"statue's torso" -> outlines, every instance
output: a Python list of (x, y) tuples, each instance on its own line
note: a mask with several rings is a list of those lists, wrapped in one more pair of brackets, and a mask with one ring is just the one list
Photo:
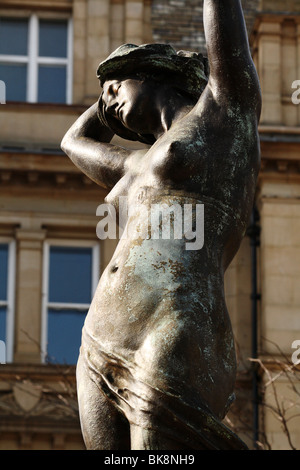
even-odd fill
[[(223, 409), (232, 390), (235, 377), (235, 357), (232, 332), (224, 297), (223, 275), (225, 270), (238, 248), (245, 231), (252, 206), (258, 168), (257, 140), (255, 125), (246, 116), (243, 122), (235, 122), (231, 116), (223, 129), (218, 128), (219, 116), (208, 126), (199, 123), (200, 116), (192, 113), (179, 122), (147, 152), (136, 155), (128, 163), (127, 172), (107, 197), (107, 202), (114, 204), (118, 209), (119, 197), (127, 196), (129, 205), (140, 204), (129, 219), (131, 226), (145, 227), (145, 213), (140, 207), (151, 208), (151, 204), (180, 204), (204, 204), (204, 245), (201, 250), (187, 251), (185, 239), (173, 240), (135, 239), (125, 238), (120, 241), (113, 257), (102, 276), (84, 326), (106, 351), (114, 352), (130, 361), (142, 380), (147, 380), (158, 387), (169, 387), (180, 393), (198, 393), (218, 413)], [(220, 116), (220, 121), (224, 123), (224, 116)]]

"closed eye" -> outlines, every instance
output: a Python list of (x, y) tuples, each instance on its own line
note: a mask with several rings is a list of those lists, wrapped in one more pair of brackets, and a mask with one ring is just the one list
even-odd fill
[(108, 87), (107, 92), (108, 96), (113, 97), (115, 97), (116, 96), (121, 85), (121, 83), (119, 82), (117, 82), (112, 84)]

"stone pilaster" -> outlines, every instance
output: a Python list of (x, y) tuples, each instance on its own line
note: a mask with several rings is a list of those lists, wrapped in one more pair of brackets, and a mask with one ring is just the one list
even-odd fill
[(111, 9), (109, 0), (87, 0), (86, 48), (85, 52), (86, 56), (85, 82), (86, 86), (85, 91), (85, 104), (91, 104), (96, 101), (100, 93), (99, 83), (96, 77), (96, 71), (100, 61), (104, 60), (108, 56), (111, 51), (110, 42), (110, 19)]
[(15, 324), (15, 347), (14, 362), (19, 362), (38, 363), (41, 359), (40, 343), (41, 337), (41, 307), (42, 301), (41, 297), (42, 287), (43, 244), (46, 234), (46, 230), (32, 229), (25, 229), (21, 228), (16, 230), (17, 250), (17, 269), (16, 290), (17, 296), (16, 301)]
[(85, 95), (86, 60), (86, 45), (87, 23), (87, 3), (83, 0), (74, 0), (73, 7), (73, 103), (77, 104), (82, 102)]
[[(296, 80), (300, 80), (300, 18), (297, 23), (297, 33), (296, 31), (297, 39), (297, 54), (296, 52), (297, 58), (297, 66), (296, 70), (297, 72)], [(300, 125), (300, 105), (297, 106), (297, 111), (298, 115), (297, 116), (298, 122)], [(298, 96), (299, 98), (299, 95)]]
[(282, 77), (282, 117), (284, 125), (291, 127), (299, 125), (298, 116), (298, 108), (292, 101), (292, 85), (294, 81), (298, 79), (297, 74), (297, 23), (292, 19), (285, 19), (282, 24), (282, 69), (281, 73)]
[(270, 22), (266, 23), (262, 22), (258, 29), (259, 38), (258, 51), (258, 70), (262, 91), (264, 96), (261, 120), (261, 124), (265, 124), (282, 125), (282, 108), (281, 104), (282, 86), (281, 88), (282, 80), (282, 61), (281, 38), (281, 24), (278, 22)]
[(131, 43), (139, 45), (143, 43), (143, 31), (144, 9), (144, 5), (143, 1), (139, 0), (125, 0), (125, 43)]

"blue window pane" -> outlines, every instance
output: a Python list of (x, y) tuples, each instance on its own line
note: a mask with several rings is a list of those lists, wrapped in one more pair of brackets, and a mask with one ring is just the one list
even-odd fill
[(91, 299), (92, 265), (92, 248), (70, 247), (56, 247), (52, 246), (50, 249), (50, 264), (49, 287), (49, 302), (56, 302), (81, 303), (90, 303)]
[(15, 55), (27, 55), (28, 45), (28, 20), (20, 19), (0, 18), (0, 54)]
[(58, 310), (48, 309), (48, 362), (64, 364), (76, 364), (78, 358), (81, 341), (81, 333), (86, 314), (86, 312), (80, 312), (72, 310)]
[(66, 66), (39, 65), (38, 86), (38, 102), (49, 103), (66, 103)]
[(26, 101), (27, 75), (27, 64), (5, 64), (1, 63), (0, 66), (0, 80), (4, 81), (6, 86), (6, 101)]
[(6, 244), (0, 244), (0, 300), (7, 300), (7, 285), (8, 265), (8, 245)]
[(2, 341), (6, 341), (6, 307), (0, 307), (0, 340)]
[(58, 21), (40, 20), (39, 39), (39, 57), (44, 57), (67, 58), (67, 21)]

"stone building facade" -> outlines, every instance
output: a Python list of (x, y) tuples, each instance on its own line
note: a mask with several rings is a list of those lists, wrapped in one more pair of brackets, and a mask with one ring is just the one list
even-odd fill
[[(114, 252), (115, 241), (99, 240), (96, 235), (97, 218), (96, 211), (106, 192), (79, 172), (59, 148), (61, 139), (68, 128), (89, 105), (96, 101), (100, 91), (95, 73), (98, 63), (121, 43), (170, 42), (177, 49), (205, 51), (202, 20), (202, 2), (190, 0), (1, 0), (0, 5), (0, 72), (9, 73), (8, 65), (26, 68), (30, 81), (24, 89), (24, 97), (14, 99), (14, 92), (20, 93), (22, 82), (16, 91), (6, 83), (7, 104), (0, 104), (0, 290), (0, 333), (5, 336), (6, 364), (0, 364), (0, 449), (84, 449), (79, 427), (76, 399), (74, 363), (49, 360), (51, 342), (62, 341), (62, 348), (72, 342), (72, 335), (50, 336), (56, 313), (67, 311), (75, 317), (87, 307), (87, 300), (51, 298), (52, 276), (61, 269), (59, 265), (54, 269), (56, 252), (72, 257), (86, 254), (90, 260), (92, 288)], [(277, 449), (300, 448), (299, 411), (297, 369), (291, 361), (293, 343), (300, 338), (299, 295), (300, 267), (300, 106), (292, 102), (293, 83), (300, 78), (300, 5), (298, 0), (254, 0), (243, 2), (253, 56), (260, 77), (263, 95), (263, 109), (260, 127), (262, 163), (256, 200), (256, 223), (249, 226), (249, 231), (226, 275), (226, 297), (236, 339), (239, 367), (236, 391), (237, 399), (227, 421), (250, 446)], [(16, 25), (28, 33), (28, 51), (21, 54), (1, 47), (1, 27), (11, 32)], [(57, 30), (66, 43), (64, 56), (57, 50), (58, 57), (43, 55), (35, 47), (36, 42)], [(48, 67), (45, 80), (53, 75), (56, 87), (61, 79), (66, 89), (64, 96), (48, 100), (43, 93), (42, 67)]]

